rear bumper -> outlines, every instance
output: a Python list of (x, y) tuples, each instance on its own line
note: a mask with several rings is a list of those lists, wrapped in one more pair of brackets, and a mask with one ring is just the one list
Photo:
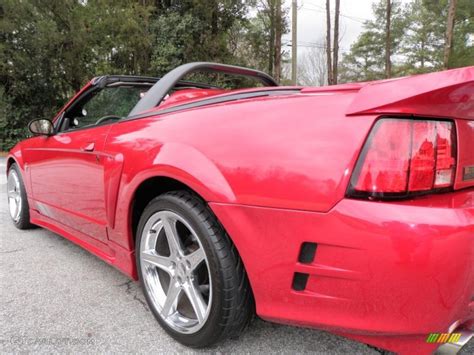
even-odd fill
[[(245, 264), (256, 300), (257, 312), (262, 318), (280, 322), (321, 328), (358, 337), (373, 337), (414, 336), (426, 338), (429, 333), (443, 333), (474, 318), (474, 189), (453, 193), (427, 197), (407, 202), (377, 202), (343, 199), (329, 213), (323, 213), (210, 203), (211, 207), (234, 241)], [(302, 242), (318, 243), (314, 259), (310, 264), (299, 263), (298, 258)], [(295, 272), (309, 275), (305, 290), (293, 291), (292, 284)]]

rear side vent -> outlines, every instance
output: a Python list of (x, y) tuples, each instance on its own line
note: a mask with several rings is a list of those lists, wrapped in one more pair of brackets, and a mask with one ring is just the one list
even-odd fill
[(315, 256), (316, 248), (317, 250), (317, 245), (316, 243), (308, 242), (304, 242), (301, 247), (300, 253), (299, 254), (298, 261), (301, 263), (308, 264), (312, 262), (313, 262)]
[(309, 275), (309, 274), (302, 273), (296, 272), (294, 275), (292, 287), (295, 291), (301, 291), (305, 290)]

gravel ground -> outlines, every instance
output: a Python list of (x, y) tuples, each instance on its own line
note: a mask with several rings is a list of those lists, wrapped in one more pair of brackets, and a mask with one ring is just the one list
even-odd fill
[[(6, 197), (0, 197), (0, 325), (0, 353), (18, 352), (69, 353), (137, 352), (146, 353), (195, 352), (178, 344), (161, 329), (148, 309), (138, 284), (130, 280), (113, 268), (74, 244), (51, 232), (41, 229), (20, 232), (12, 225), (7, 209)], [(272, 324), (256, 319), (245, 334), (236, 340), (229, 340), (209, 350), (214, 353), (322, 353), (379, 354), (367, 346), (326, 332)], [(5, 159), (0, 157), (0, 194), (6, 196)], [(473, 341), (464, 354), (474, 353)]]

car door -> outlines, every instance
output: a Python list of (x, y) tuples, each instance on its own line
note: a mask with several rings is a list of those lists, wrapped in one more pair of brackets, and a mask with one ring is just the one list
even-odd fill
[(130, 107), (135, 103), (131, 96), (136, 95), (138, 101), (140, 93), (135, 90), (127, 92), (116, 87), (102, 89), (94, 88), (84, 94), (65, 111), (56, 126), (58, 131), (55, 135), (47, 137), (38, 137), (35, 146), (28, 148), (26, 152), (30, 177), (34, 208), (43, 216), (101, 241), (107, 241), (107, 227), (105, 187), (105, 167), (108, 156), (104, 151), (105, 142), (111, 125), (127, 112), (128, 106), (124, 104), (124, 98), (128, 98)]

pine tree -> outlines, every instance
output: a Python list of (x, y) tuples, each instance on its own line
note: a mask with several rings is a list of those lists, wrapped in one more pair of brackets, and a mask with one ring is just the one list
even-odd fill
[(424, 5), (422, 0), (415, 0), (408, 5), (407, 14), (408, 25), (402, 37), (400, 52), (403, 56), (403, 60), (401, 65), (401, 69), (405, 74), (424, 73), (441, 69), (443, 57), (442, 56), (444, 45), (445, 18), (443, 13), (441, 16)]
[[(339, 69), (341, 82), (362, 81), (381, 79), (385, 78), (387, 72), (386, 67), (387, 63), (386, 58), (387, 49), (390, 49), (392, 55), (398, 53), (401, 40), (407, 26), (406, 13), (399, 0), (392, 0), (390, 10), (391, 15), (390, 20), (390, 33), (389, 44), (387, 47), (387, 0), (381, 0), (373, 5), (373, 11), (374, 19), (364, 23), (364, 30), (356, 41), (351, 47), (350, 52), (344, 56)], [(390, 71), (396, 73), (396, 67)]]

